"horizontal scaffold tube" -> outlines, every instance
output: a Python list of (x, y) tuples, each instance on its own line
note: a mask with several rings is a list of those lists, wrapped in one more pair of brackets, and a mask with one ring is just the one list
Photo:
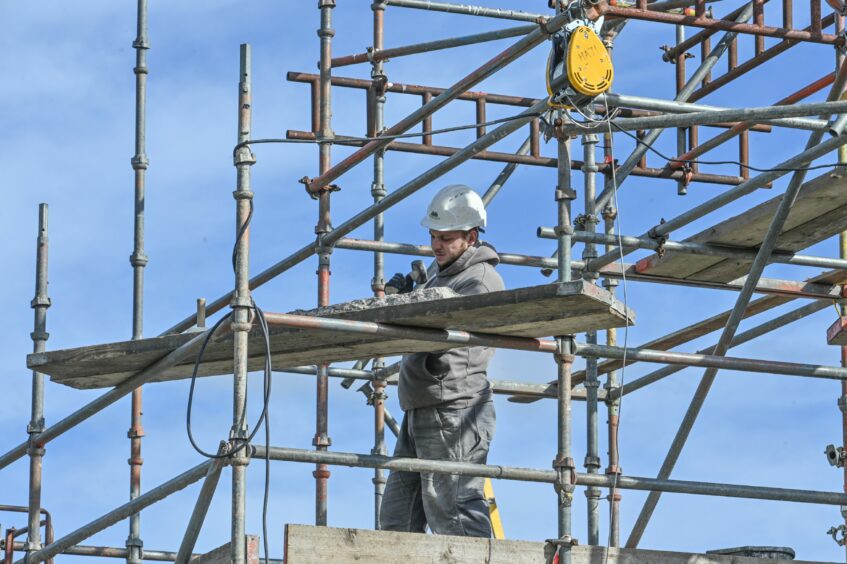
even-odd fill
[[(834, 101), (803, 104), (785, 105), (719, 110), (679, 114), (613, 119), (612, 124), (617, 130), (632, 131), (658, 128), (685, 127), (737, 121), (749, 122), (764, 121), (777, 118), (793, 117), (823, 114), (837, 114), (847, 111), (847, 101)], [(605, 121), (592, 121), (566, 124), (561, 128), (564, 134), (577, 135), (607, 131), (610, 125)]]
[[(555, 353), (557, 349), (555, 340), (492, 334), (446, 329), (438, 329), (402, 326), (383, 323), (277, 313), (264, 313), (268, 325), (375, 335), (396, 339), (411, 339), (450, 344), (457, 346), (480, 346), (550, 353)], [(587, 357), (601, 357), (667, 364), (677, 364), (701, 367), (712, 367), (730, 370), (789, 375), (840, 380), (847, 380), (847, 368), (829, 366), (740, 358), (601, 345), (577, 344), (575, 354)]]
[(525, 35), (536, 28), (532, 25), (515, 27), (459, 37), (438, 40), (422, 43), (386, 49), (372, 50), (362, 53), (333, 58), (331, 66), (335, 68), (349, 65), (374, 61), (383, 61), (399, 57), (485, 42)]
[[(413, 472), (427, 472), (476, 476), (501, 479), (547, 483), (555, 483), (557, 479), (556, 471), (494, 465), (485, 465), (461, 462), (412, 458), (396, 458), (387, 456), (351, 453), (318, 451), (278, 447), (272, 447), (267, 450), (262, 446), (255, 446), (253, 458), (264, 458), (266, 451), (272, 460), (336, 465), (352, 467), (375, 468)], [(842, 493), (703, 482), (672, 480), (660, 480), (651, 478), (575, 473), (576, 485), (663, 492), (782, 501), (829, 505), (847, 505), (847, 494)]]
[[(606, 103), (610, 107), (628, 108), (660, 112), (672, 114), (689, 113), (720, 112), (740, 111), (736, 109), (719, 106), (685, 102), (648, 97), (613, 93), (602, 94), (599, 100), (604, 101), (596, 106), (597, 111), (604, 110)], [(828, 121), (816, 118), (792, 117), (778, 118), (767, 120), (768, 124), (791, 128), (818, 131), (826, 131), (828, 127)], [(749, 108), (756, 111), (762, 108)], [(644, 116), (648, 117), (661, 117), (659, 116)], [(799, 115), (812, 115), (800, 113)]]
[[(732, 248), (724, 246), (689, 242), (659, 241), (650, 237), (620, 236), (613, 234), (596, 233), (583, 231), (576, 231), (572, 236), (574, 241), (618, 246), (619, 244), (625, 248), (658, 250), (661, 246), (666, 252), (678, 252), (699, 255), (705, 255), (752, 261), (756, 255), (756, 251), (739, 248)], [(809, 266), (833, 269), (847, 269), (847, 260), (833, 258), (812, 256), (781, 252), (776, 252), (771, 255), (770, 261), (802, 266)], [(546, 239), (556, 239), (555, 229), (551, 227), (539, 227), (537, 233), (538, 237)]]
[(400, 7), (421, 9), (435, 11), (468, 15), (520, 21), (538, 22), (543, 20), (545, 16), (541, 14), (525, 12), (524, 11), (483, 7), (479, 6), (457, 4), (428, 0), (386, 0), (386, 5)]
[[(540, 399), (557, 397), (557, 387), (548, 383), (536, 383), (493, 379), (489, 379), (491, 390), (494, 394), (501, 395), (530, 397)], [(338, 368), (329, 368), (328, 376), (338, 378), (351, 378), (361, 380), (372, 381), (384, 378), (377, 378), (373, 371)], [(312, 375), (316, 374), (316, 366), (299, 366), (277, 369), (273, 370), (277, 372)], [(572, 400), (586, 400), (586, 394), (584, 389), (577, 389), (572, 392)], [(385, 382), (390, 385), (397, 385), (398, 381), (395, 375), (391, 375)], [(598, 390), (598, 398), (602, 401), (606, 398), (606, 390)]]

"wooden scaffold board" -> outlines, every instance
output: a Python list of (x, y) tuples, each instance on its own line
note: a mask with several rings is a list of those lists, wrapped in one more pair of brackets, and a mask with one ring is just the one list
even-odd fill
[[(293, 312), (299, 314), (362, 321), (380, 322), (403, 326), (461, 330), (527, 337), (543, 337), (619, 327), (634, 323), (634, 314), (604, 289), (583, 280), (467, 296), (461, 296), (446, 288), (423, 289), (407, 294), (348, 302), (314, 310)], [(144, 369), (193, 338), (195, 334), (188, 333), (32, 354), (26, 358), (30, 368), (49, 375), (53, 381), (81, 389), (111, 387)], [(442, 343), (403, 339), (387, 339), (378, 335), (346, 333), (321, 329), (301, 329), (272, 327), (270, 339), (273, 367), (282, 367), (390, 356), (410, 352), (446, 350), (452, 346)], [(226, 374), (232, 371), (232, 339), (230, 335), (209, 344), (198, 370), (198, 376)], [(263, 343), (259, 329), (254, 326), (249, 339), (249, 370), (261, 370), (264, 363)], [(190, 357), (153, 381), (190, 378), (196, 359)]]
[[(285, 564), (361, 563), (388, 564), (401, 562), (405, 564), (432, 564), (448, 562), (454, 564), (545, 564), (550, 561), (545, 553), (545, 543), (515, 540), (506, 540), (338, 528), (288, 524), (285, 528)], [(713, 553), (705, 554), (676, 552), (577, 545), (571, 549), (572, 564), (767, 564), (775, 562), (771, 559)], [(813, 563), (794, 560), (794, 564), (811, 564)]]
[[(837, 234), (847, 229), (847, 177), (837, 172), (830, 172), (804, 184), (792, 208), (778, 239), (775, 252), (796, 252)], [(636, 264), (636, 271), (644, 274), (677, 278), (717, 282), (729, 282), (747, 274), (752, 261), (729, 259), (720, 257), (668, 251), (662, 258), (655, 254), (643, 259)], [(776, 210), (782, 199), (780, 195), (684, 240), (688, 242), (723, 246), (737, 249), (756, 250), (762, 242)]]

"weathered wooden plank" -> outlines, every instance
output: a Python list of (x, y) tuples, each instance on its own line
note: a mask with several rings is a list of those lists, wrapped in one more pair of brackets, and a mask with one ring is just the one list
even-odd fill
[[(405, 295), (354, 301), (309, 311), (294, 313), (420, 327), (467, 330), (505, 335), (540, 337), (619, 327), (634, 320), (634, 314), (625, 315), (623, 305), (604, 289), (582, 280), (469, 296), (460, 296), (445, 288), (428, 289)], [(78, 388), (96, 388), (112, 386), (151, 364), (188, 340), (192, 335), (171, 335), (160, 337), (33, 354), (28, 357), (28, 365), (50, 375), (54, 381)], [(448, 348), (444, 344), (412, 340), (384, 339), (378, 336), (276, 327), (271, 329), (271, 352), (274, 365), (278, 367), (340, 361), (421, 351), (436, 351)], [(232, 336), (228, 335), (209, 345), (198, 371), (199, 376), (230, 373), (232, 366)], [(250, 370), (261, 370), (264, 346), (258, 329), (250, 332), (248, 365)], [(189, 359), (160, 377), (157, 381), (190, 377), (195, 359)]]
[[(231, 542), (217, 548), (210, 552), (194, 558), (189, 561), (193, 564), (231, 564)], [(252, 535), (245, 535), (246, 539), (246, 564), (260, 564), (259, 551), (259, 537)]]
[[(783, 228), (777, 243), (777, 251), (796, 252), (847, 229), (847, 177), (835, 172), (830, 172), (804, 184)], [(748, 272), (751, 261), (741, 261), (712, 256), (668, 252), (661, 258), (654, 254), (638, 262), (638, 271), (647, 274), (710, 281), (729, 282)], [(756, 249), (761, 243), (775, 211), (782, 199), (781, 194), (741, 214), (719, 223), (685, 240), (686, 242), (705, 243), (735, 248)]]
[[(406, 564), (481, 564), (546, 564), (545, 543), (514, 540), (495, 540), (491, 539), (323, 527), (287, 524), (285, 528), (285, 552), (286, 564), (311, 564), (369, 562), (379, 564), (402, 562)], [(774, 560), (717, 554), (699, 554), (636, 549), (607, 549), (603, 547), (578, 545), (572, 548), (572, 564), (771, 564)], [(797, 564), (813, 564), (809, 562), (793, 561)]]

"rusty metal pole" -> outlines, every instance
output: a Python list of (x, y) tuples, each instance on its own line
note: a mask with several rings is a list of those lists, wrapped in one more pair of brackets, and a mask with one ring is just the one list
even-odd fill
[[(332, 38), (335, 32), (332, 27), (332, 12), (336, 4), (335, 0), (318, 0), (318, 7), (320, 11), (321, 23), (318, 33), (320, 41), (319, 124), (318, 140), (319, 144), (319, 169), (321, 176), (331, 168), (331, 142), (334, 134), (331, 128), (331, 70)], [(318, 307), (329, 305), (331, 246), (324, 244), (324, 237), (332, 231), (330, 211), (330, 186), (326, 186), (318, 193), (319, 215), (316, 227), (318, 254)], [(319, 364), (316, 382), (316, 432), (312, 444), (320, 451), (326, 451), (331, 444), (328, 432), (328, 363)], [(315, 524), (321, 526), (327, 525), (327, 491), (330, 474), (327, 464), (317, 464), (313, 475), (316, 481), (316, 492), (315, 499), (316, 509)]]
[[(618, 435), (620, 404), (620, 395), (608, 400), (611, 391), (619, 387), (618, 370), (610, 370), (607, 375), (606, 389), (607, 393), (608, 465), (604, 473), (611, 477), (620, 476), (621, 472), (619, 464), (618, 441)], [(620, 530), (619, 508), (621, 496), (617, 488), (610, 488), (608, 498), (610, 505), (610, 528), (609, 545), (613, 547), (619, 546)], [(617, 212), (615, 208), (608, 206), (603, 211), (605, 233), (610, 235), (615, 232), (615, 220), (617, 216)], [(615, 327), (607, 330), (607, 346), (617, 346), (617, 335)], [(613, 294), (618, 284), (616, 279), (605, 277), (602, 285)], [(611, 253), (615, 247), (611, 245), (606, 245), (606, 252)], [(610, 137), (606, 144), (612, 143)]]
[[(233, 424), (230, 434), (231, 447), (232, 487), (231, 558), (232, 564), (246, 564), (245, 521), (247, 484), (245, 479), (250, 458), (250, 446), (245, 444), (248, 437), (246, 414), (247, 405), (248, 333), (252, 325), (250, 319), (252, 300), (249, 284), (249, 220), (252, 212), (251, 167), (257, 161), (248, 146), (241, 146), (236, 153), (234, 160), (237, 173), (237, 186), (232, 195), (236, 201), (236, 231), (235, 291), (231, 304), (232, 311), (233, 351)], [(241, 44), (240, 49), (240, 75), (238, 97), (238, 144), (244, 143), (250, 139), (252, 112), (251, 79), (251, 49), (249, 44)]]
[[(142, 339), (143, 333), (144, 270), (148, 262), (144, 246), (145, 177), (148, 161), (146, 154), (146, 83), (148, 71), (146, 63), (146, 53), (149, 48), (147, 33), (147, 0), (137, 0), (137, 36), (132, 45), (136, 50), (136, 64), (133, 70), (136, 77), (135, 138), (135, 153), (131, 161), (135, 179), (134, 200), (134, 249), (129, 261), (133, 269), (133, 313), (132, 340)], [(131, 393), (131, 424), (128, 434), (131, 451), (128, 463), (130, 467), (130, 500), (137, 498), (141, 493), (141, 469), (143, 462), (141, 454), (142, 438), (144, 434), (142, 423), (142, 404), (143, 392), (141, 386)], [(143, 556), (143, 543), (140, 536), (141, 516), (139, 512), (129, 517), (129, 534), (126, 540), (127, 564), (141, 564)]]
[[(387, 455), (385, 440), (385, 417), (386, 383), (384, 378), (376, 378), (373, 383), (373, 388), (368, 400), (374, 407), (374, 446), (371, 453), (377, 455)], [(374, 105), (374, 134), (384, 129), (384, 108), (386, 100), (385, 88), (387, 81), (382, 60), (375, 60), (372, 64), (371, 78), (375, 81), (375, 89), (372, 97)], [(374, 155), (373, 183), (371, 191), (374, 203), (378, 203), (387, 195), (384, 183), (384, 150), (379, 150)], [(375, 0), (371, 6), (373, 13), (373, 47), (376, 52), (383, 49), (385, 5), (385, 0)], [(381, 504), (387, 479), (382, 468), (375, 468), (373, 477), (374, 491), (374, 526), (378, 531), (380, 524)], [(374, 274), (371, 284), (374, 297), (384, 297), (384, 254), (377, 251), (374, 255)], [(384, 217), (381, 213), (374, 217), (374, 240), (381, 242), (384, 238)], [(372, 368), (378, 375), (384, 366), (383, 358), (373, 358)]]
[[(576, 469), (571, 450), (572, 437), (571, 388), (571, 375), (574, 356), (574, 340), (572, 335), (556, 337), (556, 353), (558, 389), (557, 410), (557, 454), (552, 464), (558, 476), (555, 486), (558, 497), (558, 530), (557, 551), (560, 564), (571, 564), (572, 528), (572, 508)], [(555, 198), (557, 205), (557, 239), (558, 283), (571, 282), (571, 252), (573, 228), (571, 220), (571, 201), (576, 198), (571, 181), (570, 139), (562, 136), (558, 141), (558, 171)]]
[[(586, 418), (587, 446), (584, 466), (589, 474), (596, 474), (600, 470), (598, 411), (598, 361), (589, 357), (586, 361), (586, 376), (584, 384), (586, 391)], [(580, 222), (585, 231), (593, 233), (599, 220), (594, 205), (596, 194), (596, 145), (599, 139), (593, 134), (583, 135), (584, 163), (582, 169), (584, 180), (584, 213)], [(587, 526), (588, 530), (587, 545), (600, 545), (599, 516), (599, 508), (601, 493), (600, 489), (595, 487), (587, 487), (584, 492), (587, 499)], [(583, 259), (586, 264), (598, 256), (595, 245), (591, 243), (584, 244)], [(586, 269), (582, 278), (596, 284), (599, 274)], [(586, 343), (597, 344), (597, 331), (586, 332)]]
[[(40, 523), (42, 480), (42, 464), (45, 451), (43, 443), (38, 443), (35, 439), (45, 428), (44, 410), (44, 375), (34, 370), (32, 376), (31, 420), (26, 430), (30, 438), (28, 453), (30, 458), (29, 475), (28, 534), (25, 551), (29, 554), (42, 548), (40, 533)], [(33, 352), (37, 353), (45, 350), (49, 335), (46, 330), (46, 322), (47, 310), (52, 303), (48, 295), (48, 252), (49, 248), (48, 229), (48, 205), (43, 203), (39, 205), (39, 221), (36, 256), (35, 295), (31, 303), (34, 313), (34, 327), (31, 336), (33, 343)]]

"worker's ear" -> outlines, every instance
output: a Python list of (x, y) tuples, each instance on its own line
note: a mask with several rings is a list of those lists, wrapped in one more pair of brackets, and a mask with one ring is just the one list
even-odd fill
[(478, 242), (479, 238), (479, 233), (478, 229), (474, 228), (474, 229), (469, 230), (467, 236), (467, 240), (470, 246), (474, 246)]

